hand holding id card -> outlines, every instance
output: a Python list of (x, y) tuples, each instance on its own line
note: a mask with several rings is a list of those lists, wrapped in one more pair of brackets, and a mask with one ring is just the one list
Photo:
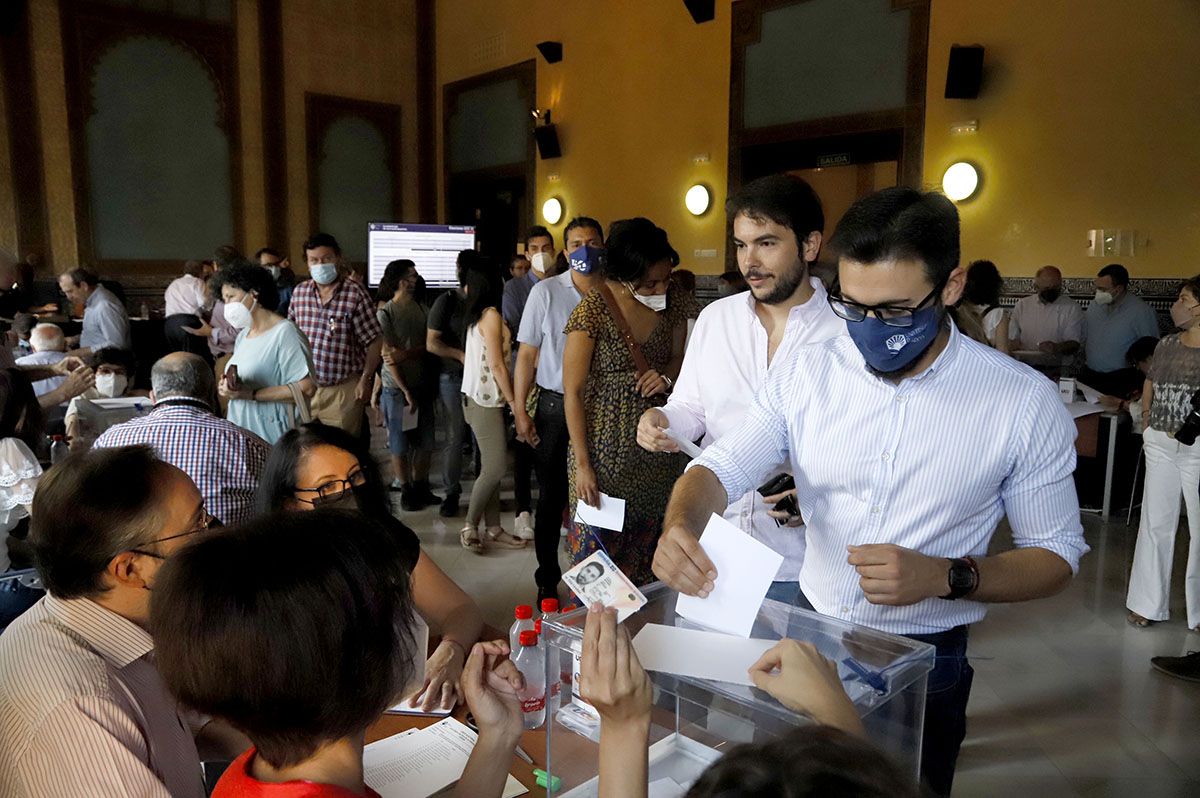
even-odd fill
[(563, 579), (584, 605), (589, 606), (597, 602), (606, 608), (617, 609), (619, 623), (623, 621), (647, 603), (647, 599), (624, 573), (620, 571), (605, 552), (597, 551), (563, 574)]

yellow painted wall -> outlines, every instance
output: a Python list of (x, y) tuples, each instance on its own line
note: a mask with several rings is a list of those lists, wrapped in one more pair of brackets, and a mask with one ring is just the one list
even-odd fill
[[(271, 123), (286, 126), (288, 185), (286, 194), (277, 187), (265, 187), (257, 0), (236, 0), (236, 22), (243, 175), (240, 187), (244, 209), (245, 246), (249, 252), (266, 245), (287, 249), (297, 264), (299, 244), (309, 232), (309, 220), (304, 96), (309, 91), (402, 105), (401, 164), (405, 213), (415, 217), (417, 207), (416, 130), (416, 38), (414, 0), (284, 0), (284, 40), (274, 44), (284, 50), (285, 118)], [(56, 269), (63, 270), (77, 264), (78, 254), (74, 207), (75, 186), (70, 157), (58, 0), (30, 0), (33, 61), (45, 167), (45, 184), (50, 226), (50, 244)], [(278, 242), (266, 240), (268, 202), (286, 205), (290, 240)], [(4, 196), (5, 181), (0, 182), (0, 245), (13, 236), (11, 188)]]
[[(575, 215), (590, 215), (606, 225), (616, 218), (645, 215), (666, 229), (685, 266), (699, 272), (721, 272), (726, 232), (723, 208), (727, 168), (730, 7), (727, 0), (719, 1), (716, 21), (695, 25), (681, 1), (665, 0), (445, 0), (437, 3), (437, 65), (439, 110), (442, 84), (537, 57), (538, 105), (552, 109), (564, 152), (562, 158), (537, 162), (535, 209), (549, 196), (558, 195), (565, 201), (566, 218), (553, 230), (560, 242), (565, 222)], [(697, 181), (713, 187), (713, 207), (704, 217), (692, 217), (682, 204), (686, 189)], [(552, 66), (543, 61), (533, 45), (547, 39), (564, 43), (564, 61)], [(504, 39), (493, 58), (479, 58), (480, 45), (497, 33)], [(716, 249), (716, 257), (697, 259), (695, 250)], [(709, 163), (693, 164), (693, 156), (707, 154)], [(439, 168), (439, 214), (444, 206)], [(441, 114), (438, 110), (439, 151), (441, 147)]]
[[(1134, 228), (1140, 236), (1138, 253), (1122, 259), (1135, 277), (1173, 277), (1200, 273), (1200, 6), (1193, 0), (1093, 0), (1087, 3), (1049, 3), (1032, 0), (934, 0), (931, 19), (925, 147), (925, 181), (939, 185), (944, 168), (958, 158), (977, 162), (984, 179), (977, 197), (960, 205), (963, 228), (963, 259), (992, 258), (1006, 275), (1032, 275), (1041, 264), (1058, 264), (1067, 275), (1091, 276), (1108, 261), (1086, 257), (1087, 229), (1099, 227)], [(984, 44), (986, 85), (977, 101), (943, 99), (949, 48), (951, 43)], [(949, 125), (967, 119), (979, 119), (978, 134), (951, 137)]]

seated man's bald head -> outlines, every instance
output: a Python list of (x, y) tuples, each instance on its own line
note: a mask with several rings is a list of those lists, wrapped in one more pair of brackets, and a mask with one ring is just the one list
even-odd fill
[(205, 360), (198, 355), (184, 352), (176, 352), (167, 355), (157, 361), (151, 370), (151, 381), (155, 401), (171, 398), (188, 398), (200, 400), (211, 404), (215, 389), (215, 379), (212, 369)]

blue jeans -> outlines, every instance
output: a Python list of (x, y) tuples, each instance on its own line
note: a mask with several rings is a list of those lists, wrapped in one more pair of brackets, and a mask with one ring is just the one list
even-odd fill
[(427, 451), (433, 449), (434, 412), (434, 401), (417, 400), (417, 427), (406, 432), (403, 429), (403, 417), (405, 406), (403, 395), (399, 389), (383, 388), (380, 405), (388, 432), (389, 452), (393, 455), (402, 457), (412, 451)]
[(462, 375), (443, 372), (439, 377), (439, 393), (447, 424), (447, 443), (443, 467), (443, 488), (447, 496), (461, 496), (462, 448), (466, 432), (466, 424), (463, 412)]

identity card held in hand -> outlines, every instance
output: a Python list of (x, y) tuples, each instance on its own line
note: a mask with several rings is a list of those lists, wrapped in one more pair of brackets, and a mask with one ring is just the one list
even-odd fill
[(605, 552), (597, 551), (563, 574), (563, 579), (584, 605), (589, 606), (598, 602), (606, 608), (617, 609), (619, 623), (648, 603), (647, 599), (625, 574), (619, 570)]

